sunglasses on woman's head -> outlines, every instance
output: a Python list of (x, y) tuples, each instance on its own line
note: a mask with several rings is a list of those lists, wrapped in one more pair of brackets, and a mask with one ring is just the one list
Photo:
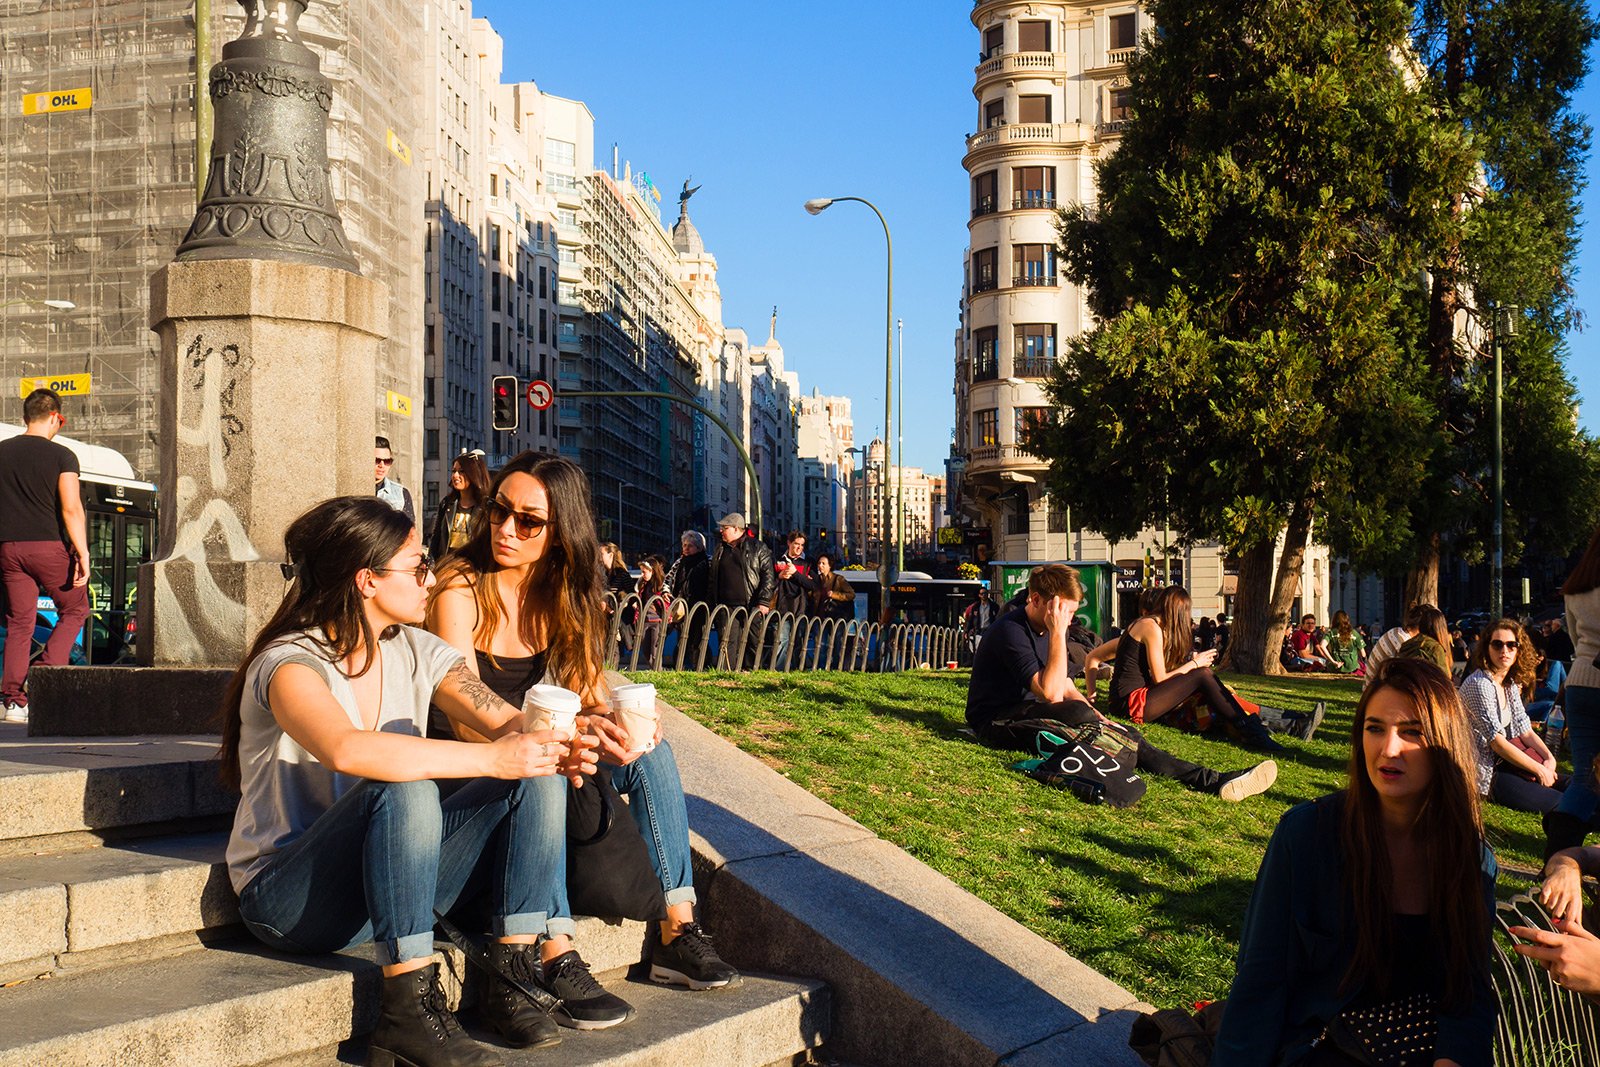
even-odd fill
[(1515, 641), (1505, 641), (1497, 639), (1491, 639), (1489, 643), (1490, 647), (1496, 651), (1516, 651), (1519, 647), (1519, 643)]
[(413, 574), (419, 587), (425, 584), (432, 567), (431, 561), (425, 558), (414, 568), (370, 568), (376, 574), (397, 573), (409, 573)]
[(515, 520), (515, 534), (519, 540), (528, 540), (542, 533), (549, 523), (547, 519), (513, 510), (497, 497), (488, 503), (488, 515), (491, 526), (497, 527), (505, 523), (508, 517)]

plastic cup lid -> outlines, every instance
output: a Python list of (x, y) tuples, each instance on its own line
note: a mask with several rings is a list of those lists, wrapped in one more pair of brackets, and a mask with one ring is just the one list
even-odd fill
[(614, 687), (612, 693), (614, 698), (630, 701), (655, 700), (655, 687), (650, 683), (631, 683)]
[(544, 684), (536, 684), (527, 690), (524, 700), (524, 706), (536, 706), (556, 714), (577, 714), (582, 709), (582, 702), (578, 694), (559, 686)]

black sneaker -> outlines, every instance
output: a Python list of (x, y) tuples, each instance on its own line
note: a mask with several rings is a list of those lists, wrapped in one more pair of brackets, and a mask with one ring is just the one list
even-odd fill
[(1238, 802), (1268, 790), (1276, 780), (1278, 769), (1275, 761), (1267, 760), (1254, 767), (1224, 774), (1219, 781), (1218, 796), (1225, 801)]
[(1326, 712), (1326, 702), (1318, 700), (1309, 716), (1299, 716), (1294, 728), (1289, 731), (1291, 736), (1303, 741), (1308, 741), (1312, 739), (1315, 732), (1323, 722)]
[(634, 1008), (620, 998), (606, 992), (591, 974), (587, 965), (576, 951), (568, 951), (545, 964), (546, 988), (564, 1002), (553, 1015), (560, 1025), (579, 1030), (595, 1030), (608, 1028), (626, 1022), (634, 1016)]
[(712, 947), (711, 938), (698, 923), (688, 923), (670, 944), (664, 945), (657, 941), (652, 948), (650, 979), (656, 983), (685, 985), (692, 990), (735, 987), (742, 984), (742, 978), (738, 971), (720, 959)]

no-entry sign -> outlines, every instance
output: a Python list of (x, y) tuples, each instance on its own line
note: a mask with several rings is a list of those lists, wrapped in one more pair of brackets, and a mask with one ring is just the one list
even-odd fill
[(526, 391), (527, 400), (530, 406), (536, 410), (547, 410), (553, 402), (554, 397), (552, 385), (543, 380), (531, 380), (528, 385)]

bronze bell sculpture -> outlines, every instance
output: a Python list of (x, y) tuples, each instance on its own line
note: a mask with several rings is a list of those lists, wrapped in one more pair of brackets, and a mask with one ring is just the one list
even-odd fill
[(215, 112), (214, 136), (206, 185), (197, 213), (176, 255), (179, 261), (250, 258), (307, 263), (360, 273), (333, 200), (327, 154), (327, 122), (332, 100), (331, 83), (320, 73), (318, 57), (299, 39), (298, 22), (307, 5), (305, 0), (238, 0), (248, 16), (241, 36), (223, 47), (221, 61), (210, 70), (209, 89)]

